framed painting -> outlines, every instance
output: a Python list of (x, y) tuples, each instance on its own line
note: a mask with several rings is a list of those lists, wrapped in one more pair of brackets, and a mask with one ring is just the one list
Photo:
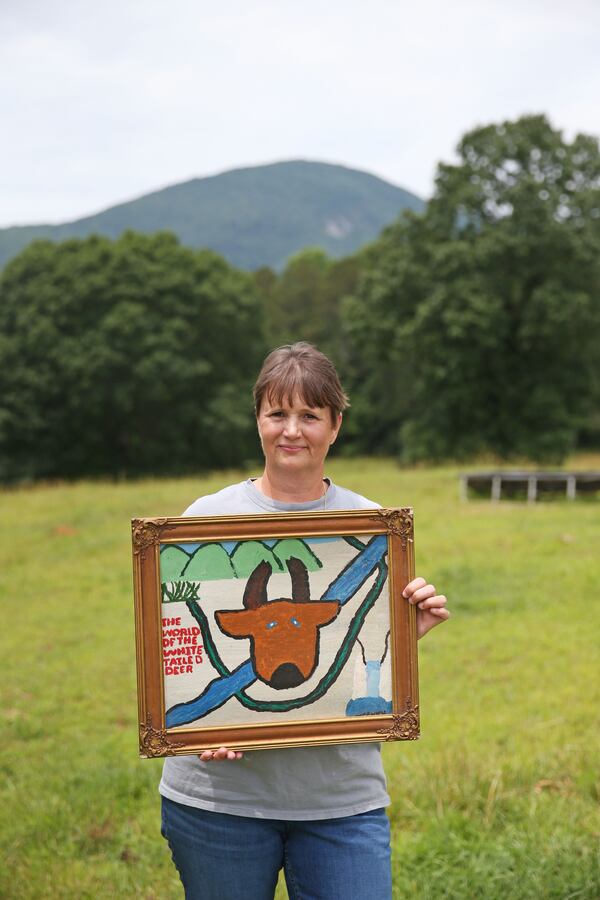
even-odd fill
[(238, 750), (386, 740), (415, 740), (419, 734), (418, 694), (415, 608), (402, 597), (402, 590), (413, 576), (413, 516), (410, 508), (234, 516), (136, 519), (132, 521), (140, 748), (142, 758), (196, 753), (224, 746)]

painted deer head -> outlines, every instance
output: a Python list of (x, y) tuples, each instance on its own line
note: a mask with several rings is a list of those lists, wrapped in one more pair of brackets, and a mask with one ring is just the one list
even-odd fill
[(263, 561), (254, 569), (247, 582), (243, 598), (244, 609), (229, 611), (225, 610), (214, 612), (220, 629), (230, 637), (250, 639), (252, 661), (258, 678), (273, 688), (280, 689), (295, 687), (307, 680), (315, 670), (319, 656), (319, 629), (336, 618), (340, 609), (340, 601), (311, 601), (307, 568), (299, 559), (292, 557), (286, 563), (292, 579), (292, 599), (267, 600), (267, 584), (273, 570), (269, 562)]

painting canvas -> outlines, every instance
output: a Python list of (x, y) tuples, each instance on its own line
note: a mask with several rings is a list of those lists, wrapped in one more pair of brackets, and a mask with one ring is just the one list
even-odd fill
[[(334, 741), (416, 737), (416, 665), (414, 611), (401, 596), (412, 565), (412, 515), (406, 510), (325, 514), (149, 520), (154, 539), (137, 548), (135, 535), (144, 529), (144, 520), (134, 520), (134, 550), (138, 636), (138, 670), (141, 694), (140, 739), (142, 755), (191, 752), (223, 744), (236, 747), (293, 746)], [(153, 659), (148, 661), (148, 624), (157, 642)]]

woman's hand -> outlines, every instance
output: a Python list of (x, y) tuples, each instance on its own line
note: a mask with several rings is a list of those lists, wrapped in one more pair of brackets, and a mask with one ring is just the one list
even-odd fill
[(417, 638), (419, 639), (434, 627), (449, 618), (450, 613), (446, 608), (447, 598), (443, 595), (437, 595), (435, 586), (426, 582), (425, 578), (417, 577), (406, 586), (402, 595), (412, 604), (417, 606)]
[(201, 760), (206, 762), (216, 760), (240, 760), (243, 756), (242, 752), (229, 749), (225, 747), (222, 747), (215, 751), (207, 750), (198, 755)]

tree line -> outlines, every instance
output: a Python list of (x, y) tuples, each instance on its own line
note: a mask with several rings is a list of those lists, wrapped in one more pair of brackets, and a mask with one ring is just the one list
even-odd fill
[(580, 134), (570, 142), (542, 116), (529, 117), (476, 129), (462, 137), (454, 164), (439, 164), (433, 196), (423, 214), (406, 213), (360, 253), (338, 260), (310, 247), (291, 259), (281, 274), (265, 268), (252, 273), (236, 270), (213, 252), (186, 249), (169, 233), (150, 235), (128, 232), (116, 241), (98, 237), (59, 243), (36, 241), (5, 267), (0, 279), (0, 479), (6, 482), (34, 478), (175, 473), (242, 464), (258, 455), (249, 391), (264, 354), (273, 346), (300, 339), (316, 342), (336, 362), (352, 400), (341, 442), (341, 453), (391, 454), (406, 460), (464, 459), (483, 453), (557, 463), (575, 446), (600, 446), (600, 149), (596, 138)]

